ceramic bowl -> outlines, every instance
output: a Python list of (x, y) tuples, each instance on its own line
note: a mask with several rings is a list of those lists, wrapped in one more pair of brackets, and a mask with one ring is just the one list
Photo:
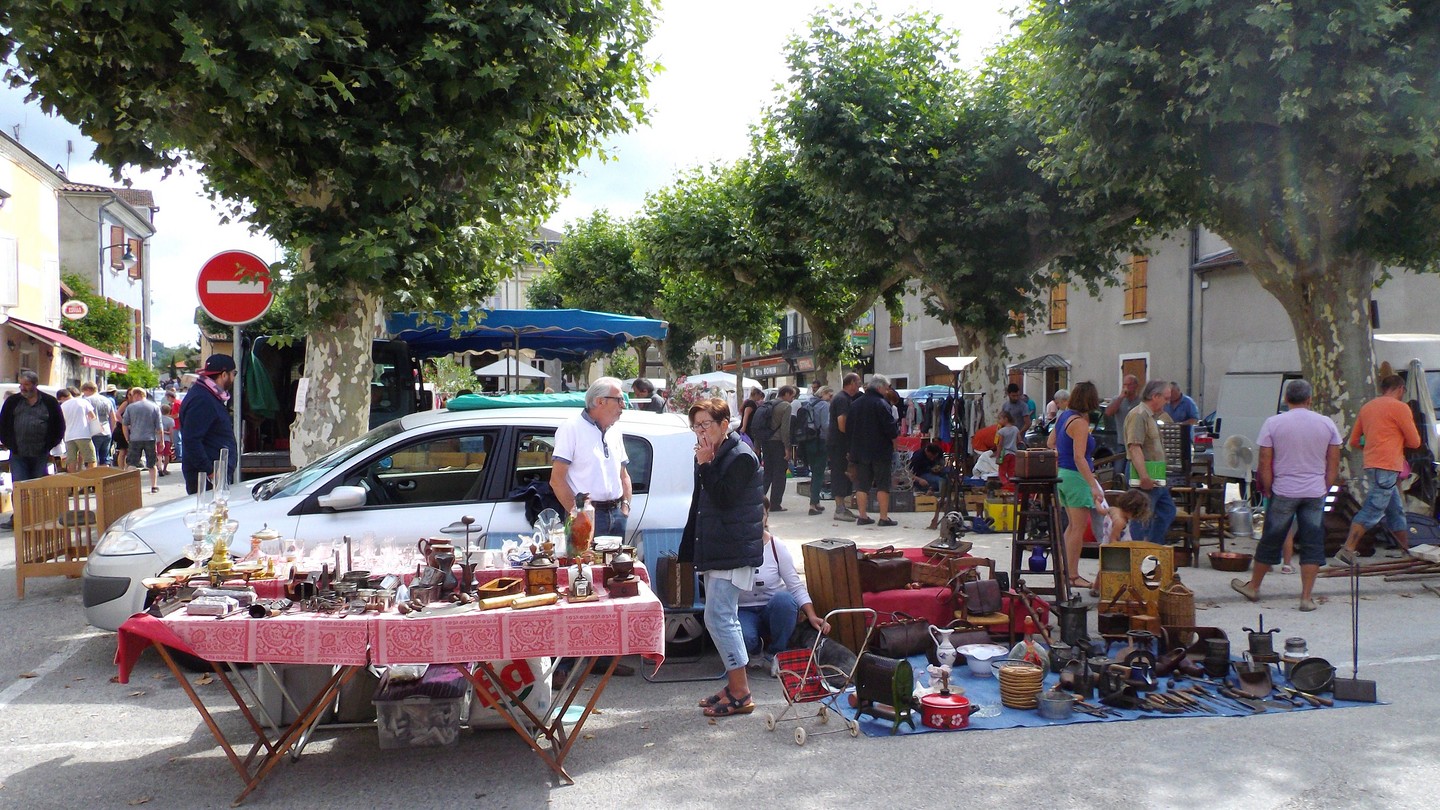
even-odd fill
[(961, 646), (957, 652), (964, 657), (971, 674), (977, 677), (992, 677), (992, 672), (991, 662), (1008, 654), (1008, 649), (1002, 645), (990, 644), (974, 644)]

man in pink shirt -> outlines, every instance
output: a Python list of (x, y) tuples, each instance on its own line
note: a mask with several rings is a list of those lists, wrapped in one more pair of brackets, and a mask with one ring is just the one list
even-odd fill
[(1323, 521), (1324, 497), (1337, 478), (1342, 439), (1333, 420), (1311, 410), (1312, 386), (1307, 380), (1295, 379), (1285, 386), (1285, 401), (1290, 409), (1265, 420), (1258, 437), (1259, 457), (1258, 490), (1268, 498), (1263, 533), (1255, 554), (1255, 562), (1250, 580), (1232, 579), (1231, 587), (1251, 601), (1258, 601), (1260, 586), (1270, 569), (1281, 562), (1282, 546), (1293, 523), (1296, 527), (1296, 546), (1300, 550), (1302, 588), (1299, 611), (1313, 611), (1317, 607), (1312, 597), (1313, 585), (1325, 558)]
[(1363, 464), (1369, 488), (1365, 501), (1353, 519), (1344, 547), (1335, 556), (1343, 564), (1354, 565), (1358, 563), (1355, 550), (1361, 537), (1383, 519), (1402, 551), (1408, 553), (1408, 528), (1400, 486), (1401, 472), (1405, 467), (1404, 450), (1420, 448), (1421, 441), (1410, 406), (1404, 402), (1405, 382), (1399, 375), (1389, 375), (1381, 381), (1381, 395), (1361, 407), (1350, 437), (1351, 447), (1361, 447), (1363, 438)]

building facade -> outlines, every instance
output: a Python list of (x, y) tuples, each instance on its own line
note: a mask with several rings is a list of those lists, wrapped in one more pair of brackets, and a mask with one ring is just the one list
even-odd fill
[(60, 189), (60, 261), (62, 274), (77, 274), (100, 296), (125, 307), (130, 312), (132, 324), (130, 344), (124, 356), (151, 362), (150, 297), (151, 262), (150, 240), (155, 234), (154, 217), (158, 209), (149, 190), (117, 189), (78, 183), (67, 183)]

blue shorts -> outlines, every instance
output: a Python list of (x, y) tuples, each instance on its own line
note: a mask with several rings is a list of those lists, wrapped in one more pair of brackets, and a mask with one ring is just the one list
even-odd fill
[(1324, 497), (1306, 498), (1294, 498), (1272, 495), (1266, 508), (1264, 527), (1254, 558), (1257, 563), (1273, 566), (1281, 564), (1284, 541), (1293, 522), (1296, 526), (1295, 546), (1299, 553), (1301, 565), (1323, 565), (1325, 561), (1324, 545), (1325, 533), (1323, 525)]
[(1384, 520), (1385, 528), (1391, 532), (1404, 531), (1408, 528), (1403, 505), (1403, 497), (1399, 484), (1399, 475), (1397, 471), (1370, 468), (1365, 471), (1370, 486), (1362, 506), (1353, 519), (1353, 523), (1361, 526), (1368, 530)]

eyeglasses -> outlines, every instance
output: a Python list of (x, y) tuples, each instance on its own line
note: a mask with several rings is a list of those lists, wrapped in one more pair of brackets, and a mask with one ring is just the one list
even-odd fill
[(690, 427), (691, 430), (698, 433), (703, 432), (707, 430), (718, 423), (714, 421), (706, 421), (704, 422), (697, 422)]
[(600, 396), (595, 399), (599, 401), (611, 400), (622, 403), (624, 402), (624, 397), (620, 396)]

